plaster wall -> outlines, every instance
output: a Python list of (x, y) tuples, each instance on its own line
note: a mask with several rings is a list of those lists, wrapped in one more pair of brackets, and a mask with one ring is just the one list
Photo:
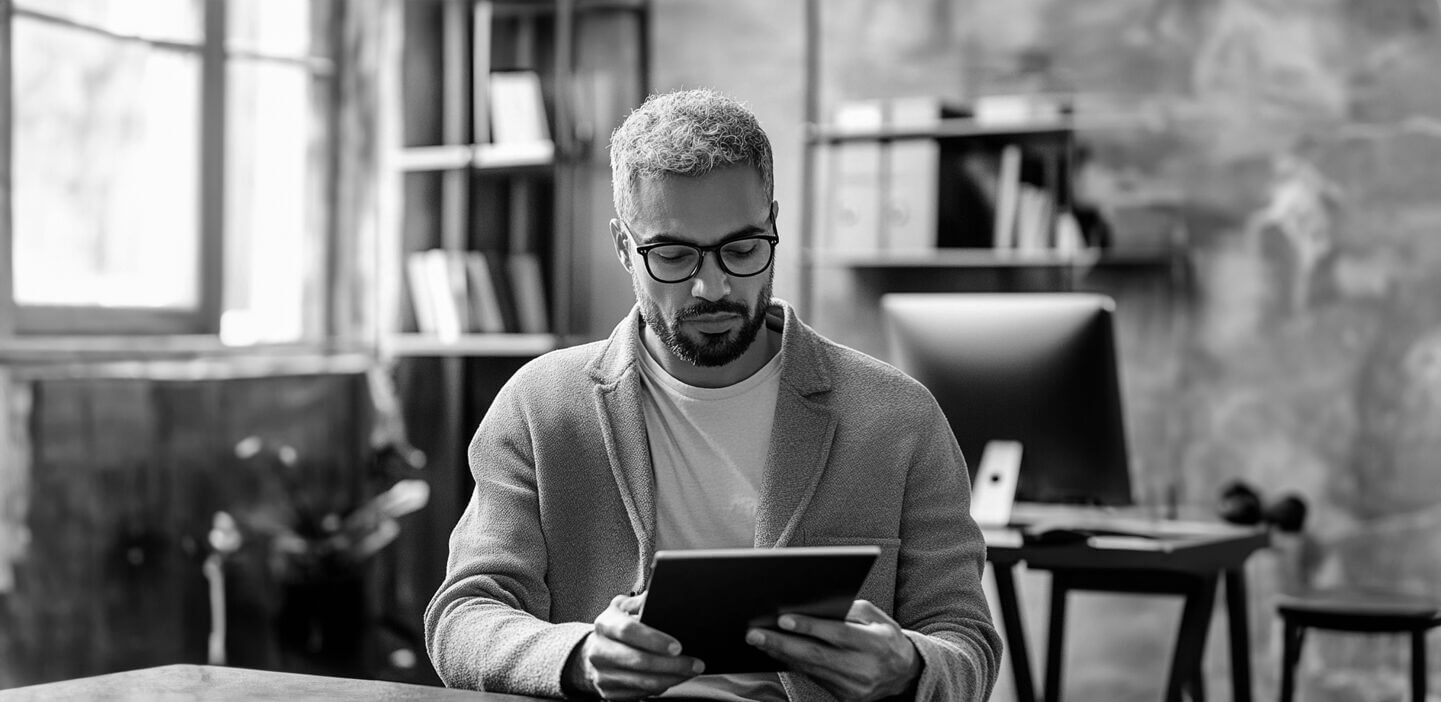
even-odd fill
[[(1269, 499), (1296, 492), (1312, 507), (1306, 529), (1249, 562), (1255, 693), (1264, 699), (1276, 695), (1280, 644), (1272, 603), (1277, 592), (1305, 585), (1366, 584), (1441, 597), (1441, 274), (1441, 27), (1441, 6), (1433, 0), (901, 0), (886, 2), (824, 1), (822, 105), (831, 110), (841, 99), (927, 93), (955, 99), (1016, 90), (1073, 90), (1093, 158), (1080, 186), (1099, 204), (1168, 197), (1187, 248), (1189, 273), (1163, 307), (1129, 287), (1120, 293), (1122, 369), (1141, 500), (1169, 493), (1196, 509), (1209, 510), (1227, 481), (1245, 479)], [(652, 87), (659, 89), (711, 85), (751, 102), (775, 140), (782, 231), (797, 226), (802, 107), (801, 4), (748, 0), (670, 0), (653, 5)], [(1164, 598), (1079, 594), (1072, 605), (1066, 689), (1069, 700), (1154, 700), (1161, 690), (1179, 605)], [(1311, 637), (1300, 669), (1301, 700), (1402, 700), (1408, 654), (1403, 640), (1320, 634)], [(878, 353), (879, 340), (821, 299), (808, 314), (827, 335)], [(1021, 584), (1035, 648), (1043, 639), (1046, 576), (1028, 573)], [(1228, 670), (1219, 620), (1205, 661), (1208, 686), (1226, 696)], [(777, 274), (777, 294), (794, 296), (794, 259)], [(1012, 699), (1006, 675), (995, 699)]]

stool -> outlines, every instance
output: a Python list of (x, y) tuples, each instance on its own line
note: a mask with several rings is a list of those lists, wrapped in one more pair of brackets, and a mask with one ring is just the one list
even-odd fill
[(1295, 667), (1299, 661), (1306, 628), (1340, 631), (1372, 633), (1411, 633), (1411, 678), (1412, 700), (1425, 702), (1427, 683), (1426, 633), (1432, 628), (1441, 625), (1441, 604), (1427, 598), (1353, 590), (1320, 590), (1297, 596), (1280, 596), (1276, 607), (1283, 621), (1283, 640), (1281, 702), (1290, 702), (1293, 696)]

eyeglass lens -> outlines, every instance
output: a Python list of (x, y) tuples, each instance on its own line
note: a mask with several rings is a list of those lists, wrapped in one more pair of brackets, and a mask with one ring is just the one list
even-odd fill
[[(647, 251), (647, 264), (652, 275), (660, 282), (679, 282), (689, 278), (696, 273), (701, 262), (702, 251), (692, 245), (676, 243), (657, 246)], [(721, 246), (717, 251), (721, 268), (728, 274), (741, 277), (755, 275), (763, 271), (771, 263), (772, 245), (769, 240), (761, 238), (746, 238), (729, 242)]]

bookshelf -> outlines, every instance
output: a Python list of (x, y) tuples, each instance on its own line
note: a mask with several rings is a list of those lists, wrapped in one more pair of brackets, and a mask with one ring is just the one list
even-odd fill
[[(465, 453), (471, 435), (495, 395), (514, 372), (530, 359), (581, 339), (572, 311), (587, 261), (577, 259), (575, 237), (594, 216), (590, 180), (599, 154), (594, 133), (631, 93), (645, 94), (646, 53), (649, 6), (644, 0), (409, 0), (393, 5), (395, 39), (379, 59), (388, 111), (381, 125), (380, 231), (375, 258), (375, 349), (392, 372), (412, 443), (426, 454), (432, 499), (414, 527), (402, 531), (400, 548), (417, 553), (415, 568), (404, 576), (421, 606), (443, 577), (447, 539), (472, 489)], [(595, 95), (601, 84), (625, 89), (602, 103)], [(419, 622), (420, 611), (405, 614)]]
[[(387, 233), (382, 235), (377, 256), (377, 347), (387, 357), (542, 353), (566, 344), (571, 334), (573, 235), (584, 199), (574, 194), (596, 154), (592, 147), (597, 88), (576, 65), (580, 56), (593, 60), (584, 47), (611, 40), (616, 21), (630, 22), (636, 29), (619, 39), (645, 38), (649, 4), (643, 0), (416, 0), (399, 4), (400, 42), (388, 58), (401, 114), (383, 131)], [(644, 50), (634, 65), (604, 66), (605, 75), (644, 84)], [(464, 259), (483, 257), (485, 272), (477, 278), (474, 263), (414, 262), (431, 254)], [(500, 319), (488, 319), (478, 310), (499, 309)]]
[(875, 329), (873, 298), (885, 292), (907, 290), (1016, 292), (1066, 290), (1114, 284), (1122, 278), (1157, 278), (1169, 289), (1185, 278), (1187, 263), (1184, 226), (1180, 223), (1135, 238), (1117, 237), (1094, 203), (1078, 202), (1076, 181), (1084, 156), (1077, 140), (1081, 130), (1126, 128), (1125, 120), (1114, 116), (1078, 118), (1070, 96), (1053, 94), (985, 95), (962, 104), (918, 96), (847, 100), (823, 107), (820, 93), (822, 1), (805, 1), (805, 98), (799, 241), (800, 258), (798, 306), (844, 329)]

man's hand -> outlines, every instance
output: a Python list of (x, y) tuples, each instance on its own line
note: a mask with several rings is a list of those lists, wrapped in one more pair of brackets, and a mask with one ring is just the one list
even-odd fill
[(807, 674), (838, 698), (847, 702), (880, 699), (905, 692), (919, 676), (923, 664), (913, 644), (894, 620), (867, 600), (856, 600), (843, 622), (791, 614), (781, 615), (779, 625), (784, 631), (751, 628), (747, 635), (747, 641), (769, 655), (789, 664), (793, 670)]
[(680, 644), (674, 638), (641, 623), (637, 616), (645, 596), (629, 597), (621, 595), (614, 598), (607, 609), (595, 620), (595, 629), (575, 648), (566, 664), (564, 679), (569, 690), (599, 696), (606, 699), (636, 699), (656, 695), (702, 672), (704, 666), (698, 659), (681, 655)]

